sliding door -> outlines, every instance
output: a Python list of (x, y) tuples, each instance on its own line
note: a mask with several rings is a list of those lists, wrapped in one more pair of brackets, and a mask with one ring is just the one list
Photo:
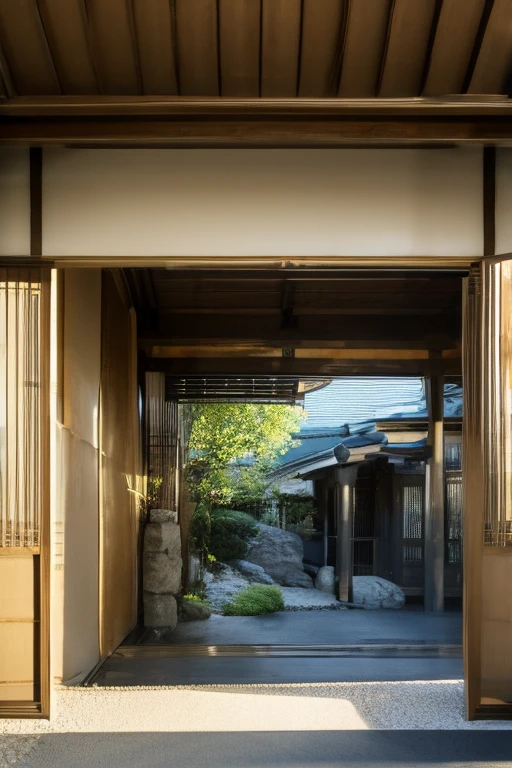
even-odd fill
[(487, 259), (475, 268), (466, 283), (464, 349), (465, 403), (463, 465), (464, 503), (464, 576), (465, 669), (467, 688), (468, 717), (512, 717), (512, 489), (512, 260), (505, 258)]
[(0, 269), (0, 714), (7, 716), (28, 716), (49, 713), (48, 587), (49, 580), (48, 547), (49, 452), (48, 405), (49, 312), (49, 274), (44, 270)]

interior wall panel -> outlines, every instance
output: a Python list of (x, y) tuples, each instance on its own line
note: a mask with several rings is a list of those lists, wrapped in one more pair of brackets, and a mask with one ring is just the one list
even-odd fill
[(512, 253), (512, 218), (511, 214), (512, 208), (512, 149), (506, 148), (498, 148), (496, 151), (496, 189), (495, 212), (495, 235), (496, 239), (495, 246), (497, 254)]
[(28, 256), (30, 252), (30, 185), (29, 150), (24, 148), (2, 148), (0, 150), (0, 256)]
[(139, 520), (138, 481), (139, 461), (138, 408), (135, 346), (133, 342), (136, 331), (133, 314), (125, 305), (119, 293), (114, 279), (110, 273), (104, 273), (102, 301), (102, 356), (100, 402), (100, 651), (102, 658), (113, 652), (137, 622), (137, 582)]
[(45, 149), (43, 225), (43, 253), (47, 255), (192, 256), (337, 256), (481, 255), (483, 246), (482, 219), (482, 154), (480, 149), (404, 150), (81, 150)]
[(54, 584), (54, 638), (58, 638), (53, 655), (55, 677), (70, 680), (89, 671), (99, 660), (98, 597), (98, 449), (97, 424), (99, 401), (101, 346), (101, 270), (70, 270), (64, 272), (63, 311), (63, 395), (62, 422), (57, 422), (58, 440), (57, 460), (58, 482), (57, 507), (54, 520), (54, 533), (56, 576)]

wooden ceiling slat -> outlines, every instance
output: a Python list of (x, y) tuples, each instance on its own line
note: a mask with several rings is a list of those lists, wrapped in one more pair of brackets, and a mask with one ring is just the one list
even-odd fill
[(16, 97), (16, 92), (12, 76), (2, 49), (0, 46), (0, 96), (6, 98), (12, 98)]
[(436, 0), (394, 0), (389, 26), (386, 49), (384, 55), (382, 71), (378, 95), (383, 98), (398, 97), (415, 97), (419, 95), (426, 61), (428, 45), (435, 13)]
[(179, 74), (178, 79), (179, 93), (183, 96), (219, 96), (218, 30), (217, 7), (216, 0), (173, 0), (176, 14), (177, 57)]
[(336, 95), (338, 84), (336, 80), (336, 57), (340, 47), (345, 8), (345, 0), (303, 0), (303, 11), (301, 53), (298, 97), (327, 97)]
[(90, 43), (87, 38), (87, 25), (84, 21), (84, 12), (86, 8), (84, 0), (38, 0), (41, 14), (59, 78), (63, 94), (76, 95), (85, 95), (99, 92), (98, 82), (90, 51)]
[(424, 96), (437, 96), (460, 93), (463, 85), (486, 0), (443, 0), (423, 93)]
[(301, 12), (302, 4), (301, 0), (262, 0), (262, 30), (261, 53), (261, 96), (270, 98), (283, 97), (295, 97), (297, 92), (301, 28)]
[(173, 44), (174, 36), (172, 32), (174, 23), (171, 12), (169, 0), (133, 0), (133, 6), (135, 26), (138, 41), (143, 89), (144, 94), (173, 95), (178, 94), (175, 60), (176, 53)]
[(125, 0), (86, 0), (87, 12), (95, 42), (102, 85), (105, 93), (113, 95), (133, 95), (141, 93), (141, 86), (137, 63), (137, 54), (134, 43), (131, 13), (131, 4)]
[(468, 93), (477, 94), (504, 94), (506, 90), (506, 82), (512, 71), (512, 0), (495, 0), (487, 25), (475, 66), (468, 89)]
[(256, 97), (260, 95), (260, 46), (261, 24), (261, 0), (219, 0), (219, 29), (220, 51), (221, 93), (222, 97)]
[(0, 45), (17, 95), (57, 95), (61, 93), (61, 88), (36, 0), (0, 0)]
[(348, 98), (353, 97), (358, 98), (375, 96), (378, 83), (383, 53), (386, 40), (387, 29), (392, 0), (350, 0), (348, 11), (347, 25), (341, 75), (338, 93), (339, 97)]

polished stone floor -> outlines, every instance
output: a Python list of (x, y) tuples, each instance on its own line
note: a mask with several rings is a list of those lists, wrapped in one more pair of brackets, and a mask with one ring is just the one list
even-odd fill
[(415, 643), (458, 644), (462, 643), (462, 614), (456, 610), (442, 613), (430, 613), (418, 610), (397, 610), (365, 611), (359, 610), (337, 611), (320, 611), (283, 612), (257, 617), (229, 617), (213, 615), (209, 620), (180, 623), (173, 633), (139, 629), (129, 635), (125, 642), (129, 645), (141, 644), (200, 645), (241, 644), (358, 644), (379, 643), (394, 644)]

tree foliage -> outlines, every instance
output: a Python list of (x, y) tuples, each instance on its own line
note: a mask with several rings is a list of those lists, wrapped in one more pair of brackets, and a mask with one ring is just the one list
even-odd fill
[[(216, 503), (229, 504), (237, 490), (243, 485), (261, 492), (264, 484), (263, 477), (275, 463), (280, 454), (284, 454), (291, 443), (291, 433), (297, 430), (305, 415), (300, 407), (280, 405), (222, 403), (193, 405), (189, 441), (188, 476), (191, 495), (197, 500), (210, 500)], [(251, 466), (240, 465), (240, 460), (255, 460)]]

